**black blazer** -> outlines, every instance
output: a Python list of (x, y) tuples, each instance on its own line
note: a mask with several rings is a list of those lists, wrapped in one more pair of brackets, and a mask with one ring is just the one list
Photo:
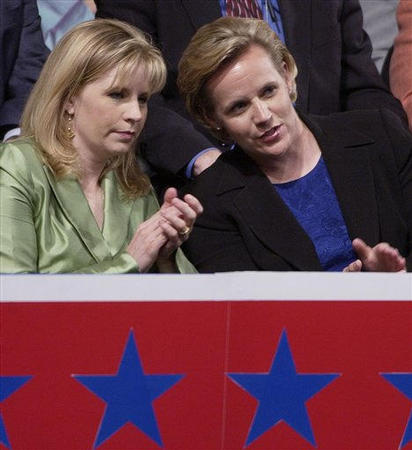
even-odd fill
[[(183, 247), (186, 255), (200, 272), (236, 271), (241, 270), (300, 270), (313, 271), (322, 270), (312, 242), (266, 177), (251, 159), (242, 150), (238, 149), (224, 154), (184, 190), (197, 196), (204, 206), (204, 213), (199, 218), (189, 239)], [(406, 256), (409, 271), (412, 266), (412, 135), (400, 125), (398, 118), (385, 111), (360, 111), (321, 116), (301, 116), (318, 141), (338, 199), (350, 238), (360, 237), (371, 246), (383, 241), (388, 242)]]
[(8, 129), (18, 126), (24, 105), (33, 85), (37, 78), (49, 52), (43, 41), (40, 25), (40, 17), (38, 12), (36, 0), (0, 0), (0, 130), (0, 138)]
[[(325, 114), (347, 110), (385, 107), (391, 109), (407, 123), (406, 116), (399, 102), (389, 92), (382, 81), (371, 58), (371, 43), (362, 28), (362, 12), (357, 0), (278, 0), (281, 13), (287, 46), (295, 58), (299, 72), (297, 77), (298, 93), (297, 105), (301, 111), (317, 114)], [(155, 43), (159, 44), (168, 65), (168, 81), (161, 97), (157, 97), (150, 106), (148, 117), (142, 140), (142, 153), (146, 160), (157, 170), (175, 174), (186, 165), (191, 158), (201, 150), (217, 144), (207, 132), (189, 121), (176, 87), (177, 67), (181, 56), (193, 35), (199, 27), (221, 17), (219, 0), (96, 0), (97, 17), (114, 17), (132, 24), (151, 35)]]

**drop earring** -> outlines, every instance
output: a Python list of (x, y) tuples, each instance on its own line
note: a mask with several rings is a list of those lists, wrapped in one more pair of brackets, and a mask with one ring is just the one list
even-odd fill
[(74, 130), (73, 132), (72, 125), (72, 115), (69, 115), (68, 117), (68, 121), (66, 133), (68, 139), (71, 140), (75, 137)]

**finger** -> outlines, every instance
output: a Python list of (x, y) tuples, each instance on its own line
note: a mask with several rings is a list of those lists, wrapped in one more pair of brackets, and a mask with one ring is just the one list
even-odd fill
[(149, 227), (157, 224), (162, 218), (161, 210), (158, 210), (143, 222), (138, 226), (140, 227)]
[(172, 200), (178, 196), (177, 191), (175, 188), (171, 187), (167, 189), (164, 195), (164, 203), (168, 204), (170, 203), (171, 205)]
[(190, 219), (186, 218), (184, 214), (181, 213), (181, 211), (173, 206), (166, 209), (162, 211), (163, 221), (166, 221), (179, 232), (182, 231), (189, 226), (191, 227)]
[(400, 260), (399, 261), (399, 267), (398, 271), (402, 272), (406, 272), (406, 258), (401, 256)]
[(167, 240), (170, 240), (174, 242), (178, 242), (180, 239), (178, 230), (172, 226), (167, 222), (162, 222), (161, 224), (161, 228), (163, 233)]
[(386, 256), (395, 258), (400, 257), (399, 251), (395, 248), (384, 242), (385, 243), (380, 243), (375, 246), (374, 249), (377, 255), (384, 255)]
[(343, 269), (343, 272), (360, 272), (362, 268), (362, 264), (361, 260), (358, 259), (356, 260)]
[(372, 250), (363, 240), (359, 238), (355, 238), (352, 242), (353, 249), (354, 249), (358, 256), (361, 261), (366, 261), (371, 255)]
[(405, 258), (401, 256), (398, 250), (387, 243), (380, 243), (375, 246), (374, 250), (376, 254), (376, 257), (379, 262), (378, 270), (383, 271), (391, 271), (395, 272), (400, 271), (406, 269), (406, 262)]
[(194, 196), (190, 194), (186, 194), (184, 197), (184, 201), (189, 204), (190, 207), (195, 211), (197, 215), (199, 215), (203, 213), (203, 207), (199, 200)]
[(174, 207), (178, 209), (181, 215), (181, 216), (187, 223), (190, 227), (193, 224), (197, 217), (197, 213), (189, 204), (184, 201), (180, 199), (174, 199), (172, 203)]
[(166, 222), (163, 222), (161, 226), (162, 226), (163, 233), (166, 238), (166, 241), (163, 247), (166, 252), (167, 255), (169, 255), (174, 251), (181, 245), (183, 241), (176, 229), (175, 229)]

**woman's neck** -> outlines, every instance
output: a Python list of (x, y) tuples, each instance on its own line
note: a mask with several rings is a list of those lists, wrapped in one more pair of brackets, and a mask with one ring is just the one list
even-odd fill
[(99, 228), (102, 229), (104, 216), (104, 196), (102, 188), (100, 184), (100, 179), (104, 166), (104, 164), (100, 162), (88, 161), (81, 160), (81, 172), (79, 178), (79, 182), (85, 196)]

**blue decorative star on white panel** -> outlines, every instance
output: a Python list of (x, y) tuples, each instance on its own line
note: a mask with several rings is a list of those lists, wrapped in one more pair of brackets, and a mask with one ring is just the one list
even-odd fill
[(321, 390), (339, 376), (339, 374), (305, 374), (297, 373), (285, 330), (283, 330), (277, 350), (270, 369), (269, 373), (255, 373), (251, 374), (239, 373), (227, 374), (234, 382), (254, 396), (258, 401), (258, 406), (246, 442), (246, 447), (268, 430), (282, 420), (284, 421), (304, 438), (315, 446), (315, 440), (305, 402)]
[[(31, 376), (0, 376), (0, 402), (6, 399), (24, 385), (28, 380), (32, 378)], [(4, 423), (1, 414), (0, 417), (0, 443), (4, 444), (6, 447), (10, 448), (10, 443), (8, 439)]]
[(132, 330), (131, 330), (128, 339), (119, 367), (117, 374), (113, 375), (73, 375), (76, 379), (94, 393), (105, 401), (107, 405), (97, 435), (94, 447), (99, 446), (127, 423), (131, 422), (160, 446), (163, 446), (157, 422), (153, 408), (152, 402), (170, 388), (181, 379), (182, 375), (171, 374), (153, 375), (146, 375), (143, 370)]
[[(410, 400), (412, 401), (412, 373), (384, 373), (380, 375), (382, 375), (385, 379), (399, 390), (403, 394)], [(400, 449), (407, 444), (412, 440), (412, 409), (411, 411), (400, 446)]]

